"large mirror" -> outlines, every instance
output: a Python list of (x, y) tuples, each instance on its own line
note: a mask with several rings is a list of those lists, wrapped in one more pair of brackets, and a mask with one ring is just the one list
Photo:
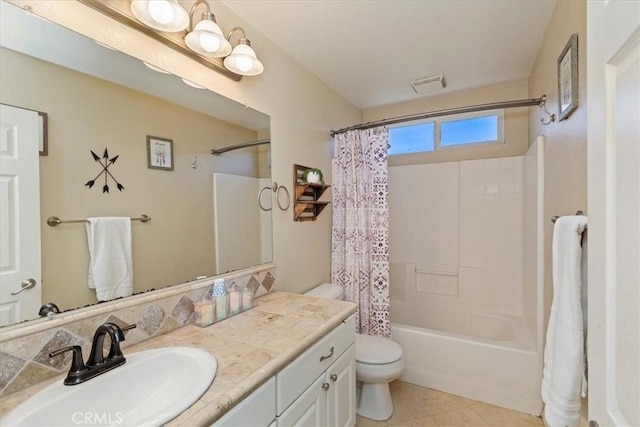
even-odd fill
[[(266, 144), (229, 151), (219, 156), (210, 155), (211, 150), (269, 138), (269, 117), (214, 93), (187, 85), (179, 77), (152, 70), (141, 62), (61, 27), (28, 14), (16, 6), (1, 0), (0, 100), (2, 104), (47, 113), (47, 155), (39, 156), (39, 191), (41, 246), (41, 303), (54, 302), (62, 311), (97, 303), (96, 292), (87, 285), (89, 257), (85, 219), (93, 217), (152, 217), (150, 222), (131, 221), (134, 294), (272, 261), (271, 213), (259, 209), (257, 197), (261, 188), (270, 185), (270, 145)], [(163, 168), (152, 168), (148, 136), (163, 141), (171, 162)], [(13, 283), (2, 276), (3, 305), (6, 292), (19, 288), (21, 282)], [(13, 317), (7, 305), (2, 311), (5, 322), (25, 320)], [(102, 159), (107, 150), (108, 175), (92, 152)], [(52, 228), (45, 221), (53, 215), (64, 222)], [(264, 192), (262, 206), (270, 207), (269, 192)], [(8, 245), (9, 233), (3, 233), (3, 248)], [(37, 309), (25, 318), (38, 318)], [(92, 180), (96, 183), (91, 187), (85, 184)]]

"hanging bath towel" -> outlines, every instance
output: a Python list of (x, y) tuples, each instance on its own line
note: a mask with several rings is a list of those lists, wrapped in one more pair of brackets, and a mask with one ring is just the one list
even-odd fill
[(561, 216), (555, 223), (553, 238), (553, 297), (544, 353), (544, 365), (542, 387), (542, 398), (545, 403), (544, 418), (549, 427), (575, 427), (579, 419), (584, 376), (583, 320), (581, 302), (581, 257), (582, 253), (581, 242), (582, 233), (587, 225), (587, 216)]
[(100, 218), (88, 218), (87, 233), (90, 260), (88, 274), (88, 287), (95, 290), (98, 301), (103, 301), (133, 295), (132, 250), (131, 220), (127, 217), (104, 217)]

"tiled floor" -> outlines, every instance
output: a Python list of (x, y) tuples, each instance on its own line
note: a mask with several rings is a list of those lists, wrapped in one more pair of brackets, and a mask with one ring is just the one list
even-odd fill
[(388, 426), (401, 427), (474, 427), (479, 426), (512, 427), (543, 427), (543, 423), (541, 418), (479, 402), (457, 396), (399, 381), (394, 381), (390, 385), (394, 408), (394, 412), (390, 419), (384, 422), (378, 422), (357, 416), (356, 427), (384, 427)]

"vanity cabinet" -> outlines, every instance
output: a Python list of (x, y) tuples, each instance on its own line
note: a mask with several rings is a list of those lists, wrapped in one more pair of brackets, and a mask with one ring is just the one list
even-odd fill
[(350, 427), (355, 425), (356, 396), (355, 379), (355, 346), (351, 345), (330, 368), (314, 381), (309, 388), (286, 409), (278, 418), (278, 427), (293, 427), (306, 426), (323, 427), (327, 426), (336, 427)]
[(214, 423), (214, 427), (292, 427), (296, 426), (337, 427), (351, 427), (355, 425), (356, 417), (356, 389), (355, 320), (352, 315), (286, 366), (282, 370)]
[(356, 398), (355, 377), (355, 323), (353, 315), (291, 363), (277, 375), (277, 413), (278, 427), (311, 426), (352, 427), (355, 423)]
[(355, 425), (356, 409), (355, 365), (355, 318), (351, 316), (322, 338), (249, 396), (239, 403), (230, 411), (213, 424), (217, 427), (292, 427), (296, 426), (337, 427), (351, 427)]

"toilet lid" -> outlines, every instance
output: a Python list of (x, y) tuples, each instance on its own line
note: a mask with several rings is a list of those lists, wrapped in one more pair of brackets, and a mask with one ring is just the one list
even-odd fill
[(394, 362), (400, 359), (403, 354), (402, 348), (392, 340), (378, 336), (373, 336), (361, 334), (356, 334), (356, 361), (360, 363), (373, 364), (386, 364)]

